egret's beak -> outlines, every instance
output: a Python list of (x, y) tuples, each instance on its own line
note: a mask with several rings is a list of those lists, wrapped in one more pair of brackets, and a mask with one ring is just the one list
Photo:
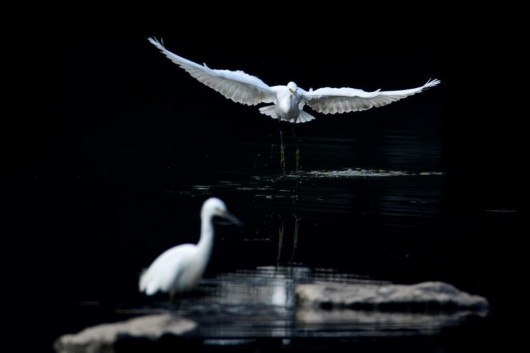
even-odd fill
[(234, 224), (238, 226), (242, 226), (243, 224), (239, 219), (229, 212), (227, 211), (223, 211), (223, 212), (218, 215), (218, 216), (223, 218), (230, 222), (230, 223)]

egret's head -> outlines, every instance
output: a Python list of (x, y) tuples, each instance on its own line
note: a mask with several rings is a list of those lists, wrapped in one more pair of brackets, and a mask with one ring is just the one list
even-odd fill
[(292, 82), (289, 82), (287, 86), (289, 90), (290, 93), (294, 95), (296, 95), (296, 92), (298, 88), (296, 84), (295, 83), (291, 81)]
[(241, 225), (242, 224), (237, 217), (233, 215), (227, 210), (226, 206), (223, 201), (217, 198), (210, 198), (204, 202), (201, 212), (201, 217), (210, 217), (217, 216), (225, 219), (237, 225)]

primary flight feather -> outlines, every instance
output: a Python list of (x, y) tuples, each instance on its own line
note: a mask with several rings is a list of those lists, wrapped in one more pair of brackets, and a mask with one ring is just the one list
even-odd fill
[(250, 105), (256, 105), (262, 103), (273, 103), (259, 108), (261, 113), (270, 117), (293, 123), (304, 123), (316, 118), (303, 110), (305, 105), (320, 113), (327, 114), (345, 113), (365, 110), (375, 107), (383, 106), (423, 91), (428, 88), (438, 85), (440, 81), (436, 79), (427, 81), (423, 86), (406, 90), (366, 92), (360, 89), (348, 88), (333, 88), (329, 87), (306, 91), (299, 87), (294, 82), (290, 82), (286, 85), (269, 86), (260, 79), (241, 71), (235, 71), (211, 69), (205, 65), (200, 65), (175, 54), (168, 50), (157, 40), (149, 37), (150, 42), (172, 61), (182, 68), (197, 80), (235, 102)]

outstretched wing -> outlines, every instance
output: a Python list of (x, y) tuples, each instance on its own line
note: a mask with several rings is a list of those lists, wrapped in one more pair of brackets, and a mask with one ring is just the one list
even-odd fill
[(383, 106), (423, 91), (423, 90), (437, 85), (441, 82), (438, 79), (430, 80), (424, 85), (420, 87), (404, 90), (366, 92), (360, 89), (348, 88), (322, 88), (312, 91), (306, 92), (304, 91), (302, 95), (308, 106), (318, 112), (325, 114), (345, 113), (349, 112), (366, 110), (375, 107)]
[(208, 68), (206, 65), (200, 65), (177, 55), (166, 49), (159, 41), (154, 38), (148, 38), (149, 42), (155, 46), (172, 61), (177, 64), (200, 82), (220, 93), (225, 97), (239, 103), (250, 105), (255, 105), (261, 103), (272, 103), (274, 100), (274, 93), (267, 84), (257, 77), (247, 74), (242, 71), (218, 70)]

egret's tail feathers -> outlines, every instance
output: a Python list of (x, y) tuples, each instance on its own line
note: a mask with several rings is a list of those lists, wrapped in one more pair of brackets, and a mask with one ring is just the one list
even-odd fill
[(311, 121), (315, 119), (315, 117), (308, 113), (302, 110), (301, 110), (299, 115), (295, 122), (296, 123), (305, 123)]
[[(259, 109), (262, 114), (272, 117), (274, 119), (280, 119), (280, 118), (276, 111), (276, 106), (274, 105), (267, 105), (269, 106), (260, 107)], [(298, 117), (295, 121), (291, 120), (288, 120), (288, 122), (295, 123), (303, 123), (308, 122), (315, 119), (315, 117), (308, 113), (302, 110), (301, 109)]]
[(279, 117), (277, 113), (276, 114), (276, 109), (275, 105), (267, 105), (269, 106), (264, 106), (259, 108), (260, 113), (271, 117), (274, 119), (279, 119)]
[(152, 285), (153, 281), (150, 281), (148, 275), (147, 270), (144, 270), (141, 276), (140, 275), (139, 288), (140, 292), (145, 292), (145, 294), (149, 295), (153, 295), (156, 291), (155, 287)]
[(146, 288), (147, 284), (146, 277), (146, 271), (145, 268), (142, 272), (141, 277), (140, 275), (139, 288), (140, 292), (144, 292)]

